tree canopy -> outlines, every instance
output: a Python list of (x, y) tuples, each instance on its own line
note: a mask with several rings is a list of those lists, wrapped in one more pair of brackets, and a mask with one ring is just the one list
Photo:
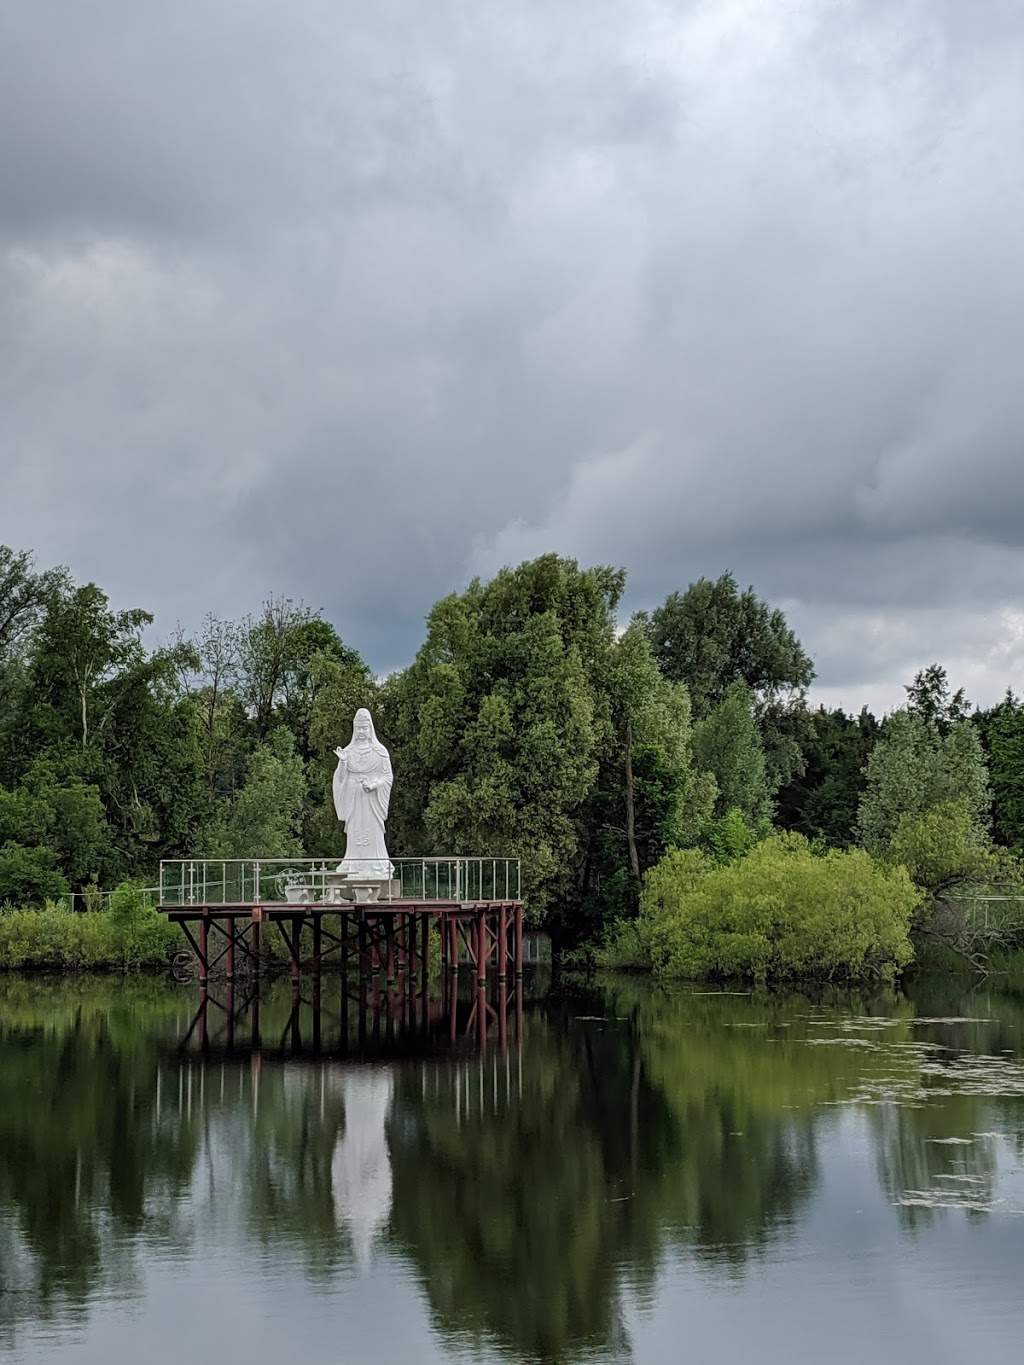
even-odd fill
[(751, 586), (741, 592), (733, 575), (727, 571), (714, 581), (702, 577), (683, 592), (671, 592), (662, 605), (641, 619), (648, 633), (657, 662), (665, 676), (688, 687), (695, 720), (701, 720), (725, 699), (728, 689), (740, 681), (760, 700), (774, 699), (780, 692), (804, 690), (814, 680), (814, 665), (786, 621), (783, 612), (759, 598)]
[(329, 792), (336, 745), (347, 742), (355, 709), (369, 706), (396, 772), (387, 836), (392, 854), (520, 857), (529, 913), (564, 942), (601, 942), (618, 921), (635, 922), (651, 871), (682, 850), (698, 851), (715, 867), (728, 870), (752, 855), (781, 827), (812, 840), (813, 853), (859, 845), (877, 858), (911, 865), (924, 889), (941, 888), (988, 865), (990, 836), (1017, 851), (1024, 848), (1024, 707), (1011, 693), (996, 708), (976, 713), (936, 663), (907, 685), (907, 704), (882, 721), (806, 704), (814, 666), (781, 612), (727, 574), (671, 593), (651, 614), (620, 621), (626, 572), (548, 554), (473, 582), (433, 606), (420, 649), (405, 669), (380, 680), (320, 612), (282, 595), (236, 621), (207, 614), (195, 631), (176, 630), (154, 646), (156, 624), (145, 607), (111, 603), (98, 584), (77, 584), (64, 568), (38, 570), (30, 553), (0, 547), (0, 902), (29, 906), (131, 877), (152, 880), (161, 857), (339, 856), (345, 844)]

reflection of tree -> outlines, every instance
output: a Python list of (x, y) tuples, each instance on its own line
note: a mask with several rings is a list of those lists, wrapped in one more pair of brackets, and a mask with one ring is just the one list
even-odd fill
[[(175, 1202), (189, 1180), (198, 1137), (193, 1127), (153, 1121), (158, 1072), (154, 1025), (173, 1016), (177, 1000), (145, 986), (137, 990), (100, 983), (56, 989), (14, 981), (0, 986), (0, 1235), (3, 1239), (3, 1283), (0, 1287), (0, 1325), (25, 1316), (45, 1318), (85, 1302), (99, 1279), (114, 1275), (127, 1287), (130, 1268), (124, 1264), (126, 1237), (169, 1226)], [(20, 1288), (16, 1297), (9, 1291), (12, 1279)]]
[[(616, 1282), (619, 1263), (650, 1264), (656, 1247), (653, 1220), (637, 1220), (628, 1193), (607, 1166), (600, 1128), (587, 1116), (594, 1103), (591, 1078), (576, 1065), (582, 1048), (561, 1029), (536, 1021), (531, 1028), (520, 1096), (516, 1083), (509, 1097), (498, 1066), (499, 1102), (495, 1110), (491, 1068), (448, 1071), (425, 1094), (415, 1076), (399, 1083), (390, 1134), (394, 1183), (393, 1236), (418, 1265), (439, 1329), (474, 1341), (488, 1335), (530, 1358), (547, 1361), (570, 1359), (585, 1349), (624, 1341)], [(628, 1134), (619, 1147), (628, 1154)]]
[(814, 1047), (807, 1044), (809, 1005), (805, 999), (657, 993), (624, 982), (612, 987), (616, 1015), (630, 1017), (650, 1076), (672, 1115), (679, 1148), (660, 1171), (657, 1201), (668, 1237), (702, 1255), (741, 1265), (753, 1251), (766, 1247), (808, 1201), (819, 1179), (815, 1106), (847, 1098), (872, 1062), (872, 1054), (848, 1047)]
[(329, 1084), (322, 1066), (300, 1069), (264, 1068), (258, 1077), (248, 1077), (245, 1116), (227, 1114), (224, 1121), (232, 1123), (232, 1166), (245, 1193), (246, 1220), (250, 1234), (264, 1246), (295, 1245), (305, 1251), (311, 1270), (321, 1279), (346, 1260), (348, 1244), (336, 1218), (332, 1181), (332, 1157), (345, 1129), (344, 1103), (335, 1086)]
[[(443, 1331), (474, 1339), (489, 1335), (530, 1359), (566, 1361), (611, 1342), (626, 1350), (619, 1294), (625, 1271), (633, 1285), (651, 1281), (668, 1242), (738, 1265), (792, 1222), (819, 1179), (812, 1106), (848, 1095), (872, 1060), (852, 1049), (814, 1049), (787, 1037), (787, 1029), (809, 1011), (806, 1002), (765, 1004), (726, 997), (666, 996), (621, 983), (611, 993), (533, 1021), (524, 1055), (522, 1093), (503, 1105), (460, 1106), (451, 1084), (423, 1094), (415, 1081), (400, 1087), (391, 1133), (395, 1188), (393, 1227), (397, 1241), (417, 1262), (437, 1322)], [(485, 1098), (492, 1093), (486, 1066), (480, 1083)]]
[[(961, 1207), (976, 1215), (985, 1211), (995, 1194), (997, 1174), (996, 1142), (988, 1131), (995, 1122), (1003, 1130), (1014, 1122), (986, 1092), (999, 1090), (1004, 1053), (1019, 1050), (1024, 1011), (1019, 1000), (992, 997), (962, 981), (940, 979), (920, 982), (914, 996), (918, 1021), (913, 1033), (913, 1069), (904, 1087), (893, 1087), (893, 1102), (872, 1108), (871, 1115), (880, 1183), (899, 1210), (900, 1221), (908, 1230), (930, 1225), (945, 1207)], [(1014, 1090), (1019, 1084), (1016, 1061), (1011, 1065)], [(1012, 1103), (1019, 1123), (1019, 1100)]]
[(880, 1182), (899, 1211), (900, 1221), (908, 1230), (930, 1223), (940, 1209), (952, 1205), (978, 1212), (986, 1207), (994, 1194), (996, 1174), (995, 1148), (992, 1139), (979, 1134), (979, 1104), (976, 1098), (965, 1096), (947, 1096), (916, 1108), (902, 1102), (874, 1107), (871, 1117)]

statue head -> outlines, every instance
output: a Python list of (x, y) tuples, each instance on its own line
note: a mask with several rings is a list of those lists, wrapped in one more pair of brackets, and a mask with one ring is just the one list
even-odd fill
[(374, 728), (369, 711), (365, 708), (360, 708), (354, 716), (352, 741), (361, 743), (372, 742), (375, 738)]

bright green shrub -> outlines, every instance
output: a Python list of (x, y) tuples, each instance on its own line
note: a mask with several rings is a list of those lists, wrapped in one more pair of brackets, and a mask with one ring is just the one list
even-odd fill
[(672, 851), (647, 876), (641, 898), (639, 926), (655, 970), (665, 976), (690, 979), (741, 978), (762, 982), (770, 980), (891, 978), (913, 957), (907, 929), (920, 897), (904, 868), (881, 865), (860, 849), (816, 855), (802, 835), (786, 834), (767, 839), (735, 863), (720, 867), (699, 850)]
[(64, 902), (48, 902), (43, 909), (8, 910), (0, 915), (0, 970), (27, 968), (62, 970), (122, 970), (165, 967), (174, 948), (179, 946), (178, 931), (147, 905), (138, 889), (127, 883), (111, 894), (110, 909), (99, 913), (72, 913)]

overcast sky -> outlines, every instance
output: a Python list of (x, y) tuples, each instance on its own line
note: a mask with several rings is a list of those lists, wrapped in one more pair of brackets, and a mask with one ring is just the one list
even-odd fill
[(726, 569), (784, 608), (818, 666), (821, 699), (890, 708), (915, 670), (937, 658), (982, 703), (1024, 683), (1024, 12), (1020, 0), (381, 0), (173, 0), (0, 0), (0, 539), (101, 583), (119, 606), (147, 606), (164, 634), (211, 611), (241, 615), (274, 591), (316, 604), (381, 672), (412, 658), (431, 602), (471, 577), (549, 550), (629, 568), (628, 609)]

